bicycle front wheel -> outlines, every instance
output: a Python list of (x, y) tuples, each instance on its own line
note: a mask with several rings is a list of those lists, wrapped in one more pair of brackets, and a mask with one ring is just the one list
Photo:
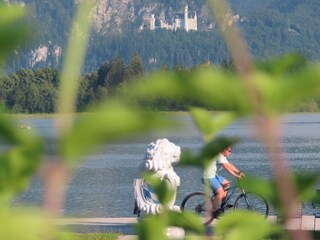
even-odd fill
[(184, 198), (181, 204), (181, 210), (184, 211), (190, 211), (197, 214), (201, 219), (203, 223), (203, 224), (207, 225), (211, 223), (212, 222), (214, 218), (212, 213), (211, 212), (212, 205), (210, 197), (208, 197), (202, 192), (195, 192), (190, 194)]
[(248, 210), (255, 211), (267, 217), (269, 213), (269, 206), (266, 200), (260, 196), (253, 193), (245, 193), (247, 194), (242, 194), (236, 199), (234, 207), (236, 209), (243, 209)]

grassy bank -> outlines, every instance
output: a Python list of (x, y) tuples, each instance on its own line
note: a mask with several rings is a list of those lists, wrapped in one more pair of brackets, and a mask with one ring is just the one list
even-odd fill
[(61, 233), (61, 240), (117, 240), (121, 234), (117, 233)]
[(320, 240), (320, 231), (317, 231), (313, 232), (313, 239), (316, 240)]

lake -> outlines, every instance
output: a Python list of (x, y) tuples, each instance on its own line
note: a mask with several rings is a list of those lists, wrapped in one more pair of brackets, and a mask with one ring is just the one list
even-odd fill
[[(61, 210), (64, 215), (70, 217), (135, 217), (132, 213), (134, 204), (133, 189), (132, 185), (137, 172), (137, 166), (142, 161), (147, 144), (159, 138), (165, 137), (183, 149), (189, 149), (195, 152), (202, 147), (202, 138), (194, 126), (190, 117), (186, 114), (171, 114), (181, 122), (181, 129), (148, 134), (135, 138), (111, 144), (101, 146), (97, 152), (86, 157), (85, 161), (74, 167), (74, 173), (70, 183), (66, 188), (67, 193), (64, 206)], [(320, 114), (293, 114), (282, 117), (283, 130), (282, 144), (291, 167), (295, 172), (320, 172), (320, 150), (319, 146), (320, 140)], [(248, 121), (242, 120), (236, 122), (225, 129), (220, 133), (229, 136), (238, 136), (242, 141), (234, 146), (229, 160), (241, 170), (247, 174), (257, 175), (266, 178), (270, 178), (271, 174), (268, 161), (265, 155), (264, 148), (253, 135)], [(176, 204), (180, 205), (183, 198), (190, 192), (202, 190), (202, 186), (200, 181), (201, 173), (200, 169), (188, 167), (174, 166), (176, 173), (180, 176), (181, 182), (177, 195)], [(28, 190), (16, 199), (12, 203), (40, 206), (42, 201), (43, 187), (39, 177), (35, 176)], [(54, 119), (44, 119), (28, 118), (20, 119), (21, 123), (30, 125), (47, 139), (51, 139), (55, 136), (53, 124)], [(311, 208), (306, 206), (304, 211), (309, 214), (313, 213)], [(229, 175), (228, 179), (232, 179)]]

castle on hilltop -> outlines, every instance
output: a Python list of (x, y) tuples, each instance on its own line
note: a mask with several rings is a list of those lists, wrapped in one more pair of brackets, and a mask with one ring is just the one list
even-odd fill
[[(196, 12), (189, 12), (188, 9), (188, 5), (186, 5), (184, 9), (184, 13), (181, 13), (175, 14), (174, 24), (169, 24), (162, 20), (160, 20), (160, 24), (159, 28), (163, 28), (171, 30), (178, 30), (176, 29), (182, 28), (186, 31), (193, 30), (197, 31), (197, 16)], [(154, 14), (152, 14), (150, 20), (150, 30), (154, 30), (157, 28), (155, 24), (156, 20)]]

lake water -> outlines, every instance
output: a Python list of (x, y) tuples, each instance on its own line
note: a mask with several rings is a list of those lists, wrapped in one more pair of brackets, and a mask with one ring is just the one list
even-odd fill
[[(185, 114), (171, 115), (179, 119), (182, 128), (165, 132), (147, 134), (142, 137), (128, 140), (113, 144), (104, 145), (95, 153), (86, 157), (85, 161), (75, 167), (73, 176), (70, 183), (67, 187), (67, 193), (64, 206), (61, 210), (65, 216), (72, 217), (135, 217), (132, 213), (134, 202), (132, 182), (136, 175), (137, 167), (143, 157), (148, 143), (160, 138), (165, 137), (183, 149), (189, 149), (193, 151), (199, 150), (202, 145), (202, 139), (194, 126), (190, 117)], [(298, 172), (320, 172), (320, 114), (293, 114), (280, 119), (284, 126), (282, 142), (288, 160), (292, 169)], [(270, 178), (271, 176), (269, 165), (262, 145), (253, 137), (249, 123), (244, 120), (235, 123), (222, 131), (224, 135), (241, 137), (241, 142), (234, 146), (229, 160), (245, 173)], [(183, 199), (189, 192), (203, 190), (200, 182), (201, 172), (198, 168), (175, 166), (175, 170), (181, 179), (181, 185), (178, 190), (176, 204), (179, 205)], [(42, 199), (43, 190), (41, 182), (36, 175), (29, 189), (15, 200), (13, 204), (23, 204), (40, 206)], [(54, 138), (53, 119), (35, 119), (31, 118), (21, 120), (24, 124), (28, 124), (39, 132), (47, 139)], [(306, 206), (304, 212), (313, 214), (312, 209)]]

